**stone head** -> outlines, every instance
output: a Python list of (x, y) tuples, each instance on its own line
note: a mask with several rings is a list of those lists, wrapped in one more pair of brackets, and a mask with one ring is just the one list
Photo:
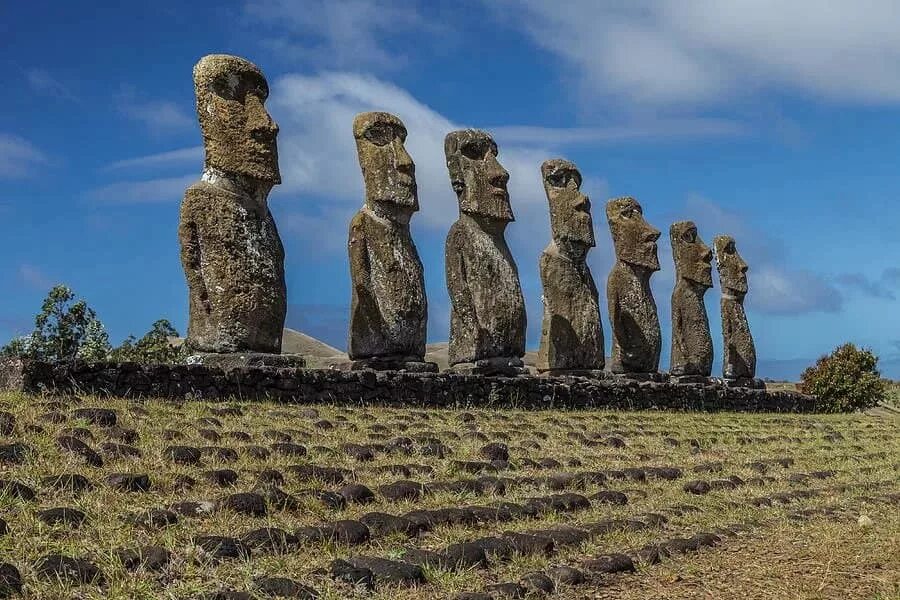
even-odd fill
[(661, 234), (644, 219), (641, 206), (634, 198), (626, 197), (613, 199), (608, 201), (606, 207), (606, 213), (614, 245), (617, 260), (626, 263), (656, 271), (660, 269), (657, 251), (657, 241)]
[(256, 65), (239, 57), (227, 55), (207, 55), (196, 64), (193, 71), (197, 111), (205, 148), (205, 166), (227, 174), (240, 175), (271, 184), (280, 183), (276, 137), (279, 129), (264, 106), (269, 92), (265, 77)]
[(727, 290), (738, 295), (746, 294), (748, 290), (747, 272), (749, 267), (737, 251), (734, 238), (726, 235), (721, 235), (714, 238), (715, 254), (720, 281), (723, 292)]
[(541, 169), (544, 188), (549, 202), (551, 229), (554, 240), (579, 243), (587, 247), (593, 247), (595, 243), (591, 212), (590, 199), (580, 191), (582, 180), (581, 174), (575, 164), (563, 159), (550, 159), (542, 162)]
[(445, 155), (452, 186), (457, 195), (460, 211), (498, 221), (505, 222), (515, 221), (509, 200), (507, 185), (510, 176), (497, 160), (498, 148), (492, 137), (484, 131), (469, 129), (450, 132), (445, 138)]
[(353, 131), (366, 191), (366, 204), (372, 208), (383, 207), (389, 215), (398, 210), (408, 215), (418, 210), (417, 187), (415, 176), (415, 166), (404, 145), (408, 133), (401, 120), (394, 115), (384, 112), (365, 112), (357, 115), (353, 122)]
[(708, 288), (713, 286), (711, 270), (712, 253), (699, 236), (695, 223), (691, 221), (681, 221), (673, 224), (670, 229), (670, 238), (673, 256), (676, 268), (676, 276), (693, 282)]

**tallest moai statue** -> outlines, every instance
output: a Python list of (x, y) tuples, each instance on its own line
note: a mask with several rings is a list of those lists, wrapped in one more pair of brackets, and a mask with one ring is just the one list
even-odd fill
[(276, 143), (278, 127), (263, 106), (268, 95), (268, 83), (257, 66), (242, 58), (226, 55), (208, 55), (199, 60), (193, 71), (197, 111), (205, 148), (204, 171), (200, 180), (186, 191), (180, 213), (179, 235), (182, 261), (189, 290), (189, 322), (186, 346), (191, 352), (280, 354), (286, 308), (283, 247), (267, 203), (267, 197), (272, 187), (281, 182)]

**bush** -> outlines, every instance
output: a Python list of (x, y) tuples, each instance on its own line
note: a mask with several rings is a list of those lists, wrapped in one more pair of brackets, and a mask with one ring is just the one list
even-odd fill
[(878, 357), (870, 350), (857, 348), (854, 344), (848, 343), (837, 348), (829, 355), (819, 358), (816, 364), (806, 369), (801, 376), (800, 391), (818, 397), (818, 408), (825, 412), (847, 412), (869, 408), (886, 399), (886, 386), (877, 368)]
[(179, 334), (167, 319), (161, 319), (152, 324), (151, 330), (138, 340), (130, 336), (118, 347), (111, 352), (111, 360), (143, 363), (175, 363), (180, 361), (182, 354), (182, 348), (172, 345), (172, 338), (177, 338)]
[(0, 355), (21, 357), (47, 361), (69, 361), (79, 358), (87, 360), (104, 360), (110, 348), (106, 331), (93, 310), (82, 300), (78, 300), (71, 289), (62, 285), (57, 285), (51, 289), (43, 302), (41, 312), (35, 317), (35, 330), (29, 335), (14, 339), (0, 350)]

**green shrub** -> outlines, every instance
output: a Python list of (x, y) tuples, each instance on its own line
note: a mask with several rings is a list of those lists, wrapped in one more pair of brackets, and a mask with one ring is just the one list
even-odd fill
[(110, 356), (112, 360), (121, 361), (128, 361), (142, 363), (178, 363), (182, 357), (182, 348), (173, 345), (172, 340), (178, 337), (178, 333), (168, 320), (160, 319), (153, 324), (150, 330), (140, 340), (130, 336), (118, 347), (113, 349)]
[(869, 408), (886, 399), (886, 386), (877, 368), (878, 357), (870, 350), (857, 348), (854, 344), (848, 343), (838, 347), (829, 355), (819, 358), (815, 364), (804, 371), (801, 377), (800, 391), (818, 397), (818, 408), (825, 412), (847, 412)]
[(104, 360), (110, 348), (106, 331), (94, 312), (84, 300), (79, 300), (71, 289), (60, 284), (52, 288), (43, 302), (41, 310), (35, 318), (35, 329), (30, 335), (16, 338), (0, 349), (0, 355), (34, 359), (46, 361), (69, 361), (79, 358), (87, 360)]

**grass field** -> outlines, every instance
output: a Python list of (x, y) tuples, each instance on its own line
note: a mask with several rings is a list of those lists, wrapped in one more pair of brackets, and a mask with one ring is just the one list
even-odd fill
[[(587, 598), (900, 599), (900, 417), (660, 413), (469, 411), (287, 406), (259, 403), (172, 403), (65, 397), (38, 398), (0, 394), (0, 563), (12, 565), (21, 577), (23, 598), (83, 598), (152, 599), (292, 597), (406, 599), (525, 597)], [(0, 566), (0, 595), (14, 587), (15, 572)]]

